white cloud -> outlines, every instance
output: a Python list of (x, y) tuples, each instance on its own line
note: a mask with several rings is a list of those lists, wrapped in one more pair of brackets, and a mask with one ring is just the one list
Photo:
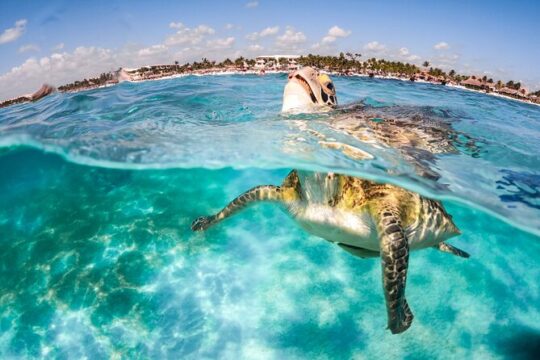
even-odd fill
[(304, 33), (297, 31), (292, 27), (288, 26), (286, 30), (282, 35), (277, 37), (275, 44), (278, 48), (283, 49), (287, 49), (292, 50), (297, 49), (299, 45), (305, 43), (306, 37)]
[(446, 54), (441, 54), (433, 58), (431, 62), (432, 62), (433, 66), (436, 67), (440, 68), (444, 70), (447, 70), (456, 66), (460, 57), (458, 54), (450, 54), (444, 53)]
[(226, 37), (228, 38), (210, 40), (207, 42), (207, 46), (212, 49), (225, 49), (229, 48), (233, 46), (235, 42), (235, 38), (233, 37)]
[(248, 47), (249, 52), (250, 51), (257, 52), (257, 51), (261, 51), (265, 48), (264, 47), (258, 44), (253, 44)]
[(118, 67), (118, 63), (122, 60), (110, 50), (101, 48), (91, 47), (78, 47), (71, 53), (54, 53), (47, 57), (43, 57), (39, 59), (33, 57), (28, 59), (22, 64), (13, 68), (6, 73), (0, 76), (0, 98), (15, 96), (34, 91), (44, 83), (50, 83), (57, 85), (99, 74), (100, 72), (112, 70)]
[(393, 60), (397, 61), (401, 61), (413, 63), (417, 62), (421, 59), (418, 55), (412, 54), (408, 48), (404, 47), (397, 49), (387, 49), (384, 45), (378, 44), (383, 47), (379, 50), (379, 54), (384, 57)]
[(268, 36), (275, 35), (278, 33), (279, 29), (278, 25), (273, 27), (268, 27), (262, 30), (259, 35), (260, 37), (264, 37)]
[(386, 47), (385, 45), (380, 43), (377, 41), (374, 41), (370, 42), (364, 46), (364, 49), (367, 50), (375, 52), (380, 52), (386, 49)]
[(380, 43), (377, 41), (373, 41), (366, 44), (363, 48), (368, 54), (367, 57), (371, 54), (377, 57), (387, 59), (387, 60), (398, 61), (413, 63), (417, 63), (420, 58), (417, 54), (412, 54), (410, 50), (406, 47), (394, 48), (389, 48), (385, 45)]
[(445, 42), (440, 42), (434, 45), (434, 49), (439, 50), (445, 50), (450, 48), (449, 44)]
[(409, 54), (409, 50), (407, 48), (403, 47), (399, 49), (399, 55), (404, 56), (410, 55)]
[(65, 43), (60, 43), (55, 46), (53, 48), (54, 51), (58, 51), (63, 49), (65, 45), (63, 44)]
[(141, 49), (138, 51), (138, 55), (141, 56), (149, 56), (158, 54), (166, 52), (168, 49), (168, 47), (162, 44), (156, 44), (158, 45), (153, 45), (149, 47)]
[(335, 25), (329, 29), (327, 34), (322, 38), (321, 42), (316, 44), (312, 47), (317, 48), (318, 48), (322, 45), (328, 45), (334, 43), (337, 39), (338, 38), (343, 38), (349, 36), (351, 33), (351, 31), (345, 30)]
[(17, 21), (16, 21), (14, 27), (6, 29), (0, 35), (0, 44), (8, 43), (14, 41), (20, 37), (24, 32), (26, 27), (27, 21), (26, 19), (21, 19)]
[(20, 53), (22, 53), (32, 51), (36, 51), (36, 52), (40, 50), (39, 46), (38, 46), (34, 44), (28, 44), (21, 46), (18, 51)]
[(169, 27), (175, 29), (181, 29), (181, 28), (185, 27), (183, 23), (179, 22), (171, 22), (170, 24), (169, 22)]
[(351, 31), (345, 30), (336, 25), (329, 29), (328, 34), (329, 36), (338, 37), (346, 37), (350, 35), (351, 33)]
[(247, 35), (246, 37), (248, 40), (255, 41), (261, 38), (270, 36), (275, 35), (279, 32), (279, 26), (275, 26), (271, 27), (268, 27), (264, 29), (259, 32), (254, 32)]
[(246, 8), (256, 8), (259, 4), (259, 2), (257, 1), (249, 1), (251, 2), (247, 2), (245, 5)]
[(172, 22), (168, 26), (172, 28), (177, 29), (176, 33), (168, 37), (165, 41), (165, 45), (184, 45), (189, 44), (194, 45), (199, 43), (206, 37), (215, 33), (214, 29), (206, 25), (200, 25), (192, 29), (186, 26), (181, 23), (176, 23)]
[(96, 76), (103, 72), (115, 70), (121, 66), (129, 67), (162, 62), (168, 60), (172, 63), (172, 58), (165, 52), (158, 54), (159, 47), (155, 48), (150, 47), (147, 50), (127, 47), (115, 50), (95, 47), (78, 47), (72, 52), (56, 52), (48, 56), (40, 58), (31, 57), (23, 63), (0, 76), (0, 99), (13, 97), (32, 92), (39, 88), (44, 83), (49, 83), (57, 86), (77, 80)]
[(336, 38), (331, 36), (324, 36), (321, 41), (324, 44), (329, 44), (335, 42)]
[(404, 47), (403, 47), (398, 50), (397, 59), (404, 61), (411, 62), (415, 62), (419, 60), (420, 60), (420, 57), (418, 55), (412, 54), (410, 52), (408, 48)]
[(227, 24), (223, 27), (227, 30), (231, 30), (234, 29), (235, 25), (230, 23)]

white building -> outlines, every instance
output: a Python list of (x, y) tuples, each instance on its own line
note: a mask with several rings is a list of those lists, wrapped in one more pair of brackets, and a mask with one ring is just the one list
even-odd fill
[[(257, 56), (256, 61), (255, 68), (260, 69), (275, 69), (286, 66), (288, 70), (295, 70), (299, 68), (299, 66), (296, 60), (301, 56), (298, 55), (265, 55), (261, 56)], [(286, 60), (286, 64), (283, 64), (282, 58)]]

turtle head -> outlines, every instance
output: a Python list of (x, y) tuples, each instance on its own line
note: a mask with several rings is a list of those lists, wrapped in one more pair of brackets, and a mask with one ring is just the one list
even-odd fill
[(337, 103), (336, 91), (333, 83), (329, 76), (325, 74), (321, 74), (311, 67), (304, 67), (289, 74), (287, 83), (284, 90), (282, 112), (290, 112), (299, 113), (320, 111), (329, 110), (336, 107)]

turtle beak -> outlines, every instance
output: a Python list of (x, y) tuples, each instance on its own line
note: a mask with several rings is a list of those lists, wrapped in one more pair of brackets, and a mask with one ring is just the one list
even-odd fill
[(307, 79), (302, 76), (297, 70), (296, 72), (290, 75), (289, 76), (289, 81), (292, 81), (297, 83), (304, 88), (304, 89), (309, 96), (311, 101), (313, 104), (317, 104), (317, 99), (312, 88)]
[(299, 72), (296, 71), (288, 75), (288, 81), (284, 90), (282, 112), (295, 112), (299, 113), (304, 112), (309, 112), (313, 111), (318, 102), (317, 98), (314, 91), (306, 78)]

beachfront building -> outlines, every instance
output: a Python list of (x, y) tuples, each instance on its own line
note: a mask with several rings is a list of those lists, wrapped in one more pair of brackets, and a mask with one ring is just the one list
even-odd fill
[(299, 68), (297, 60), (300, 56), (298, 55), (263, 55), (256, 58), (255, 68), (261, 70), (276, 69), (274, 70), (280, 69), (295, 70)]
[(496, 92), (497, 88), (496, 84), (490, 79), (489, 80), (485, 77), (475, 76), (473, 75), (462, 81), (461, 80), (460, 85), (471, 89), (484, 91), (487, 92)]
[(126, 68), (122, 68), (118, 74), (122, 76), (123, 80), (138, 81), (143, 80), (158, 79), (163, 77), (170, 76), (174, 75), (177, 71), (179, 65), (173, 64), (159, 64), (157, 65), (150, 65), (132, 69)]
[(528, 98), (527, 94), (528, 92), (526, 88), (520, 87), (519, 89), (515, 89), (507, 87), (503, 87), (503, 88), (499, 90), (499, 93), (503, 95), (513, 97), (519, 99), (526, 99)]
[(485, 85), (481, 79), (482, 78), (478, 78), (475, 76), (470, 76), (470, 77), (460, 82), (460, 85), (473, 89), (478, 90), (486, 90)]

